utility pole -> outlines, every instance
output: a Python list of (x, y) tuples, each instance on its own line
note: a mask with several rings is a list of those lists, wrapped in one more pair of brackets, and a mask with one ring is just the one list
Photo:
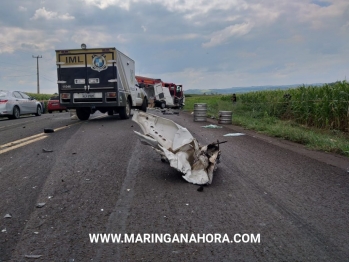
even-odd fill
[(38, 59), (43, 57), (38, 55), (39, 56), (36, 56), (32, 55), (32, 57), (37, 59), (37, 94), (40, 94), (39, 78), (39, 64), (38, 60), (39, 61)]

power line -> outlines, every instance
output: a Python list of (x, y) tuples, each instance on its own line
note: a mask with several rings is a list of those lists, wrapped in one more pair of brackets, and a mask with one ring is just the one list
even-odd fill
[(52, 80), (47, 78), (48, 77), (46, 77), (42, 75), (42, 79), (43, 78), (48, 81), (55, 83), (56, 82)]

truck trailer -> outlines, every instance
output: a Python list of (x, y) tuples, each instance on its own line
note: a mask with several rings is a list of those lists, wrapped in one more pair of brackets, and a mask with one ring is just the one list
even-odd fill
[(147, 95), (137, 81), (135, 77), (135, 62), (130, 58), (115, 48), (93, 48), (87, 49), (83, 43), (80, 49), (74, 49), (56, 50), (56, 54), (59, 98), (61, 105), (69, 109), (76, 109), (77, 116), (81, 120), (88, 120), (90, 116), (98, 110), (109, 115), (116, 113), (123, 119), (128, 119), (131, 114), (131, 108), (136, 108), (146, 112), (148, 101)]

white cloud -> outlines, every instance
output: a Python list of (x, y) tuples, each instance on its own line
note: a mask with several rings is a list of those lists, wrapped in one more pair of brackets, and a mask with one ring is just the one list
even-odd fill
[(0, 27), (0, 33), (3, 37), (0, 43), (0, 54), (5, 53), (12, 53), (18, 50), (41, 51), (47, 50), (49, 49), (54, 50), (54, 43), (60, 42), (60, 37), (64, 37), (63, 32), (67, 33), (66, 31), (62, 30), (54, 32), (50, 35), (42, 31), (33, 29), (33, 30), (24, 29), (17, 27)]
[(104, 9), (110, 6), (118, 6), (123, 9), (129, 10), (130, 4), (133, 1), (131, 0), (81, 0), (83, 1), (87, 3), (87, 4), (94, 5), (100, 8), (100, 9)]
[(253, 27), (253, 25), (254, 24), (246, 22), (248, 23), (238, 24), (232, 25), (227, 27), (222, 30), (213, 33), (210, 37), (210, 41), (203, 44), (201, 45), (204, 47), (211, 47), (222, 44), (226, 40), (231, 37), (236, 36), (241, 36), (245, 35), (249, 33)]
[(19, 11), (23, 12), (27, 11), (27, 8), (22, 6), (19, 6), (18, 9)]
[(103, 32), (102, 28), (92, 27), (92, 26), (84, 29), (80, 29), (73, 33), (73, 36), (71, 37), (72, 41), (79, 45), (76, 46), (80, 46), (81, 43), (85, 43), (90, 47), (95, 47), (107, 45), (111, 41), (115, 43), (122, 43), (127, 42), (127, 40), (124, 36), (119, 34), (120, 35), (113, 36), (115, 35), (110, 34), (110, 32)]
[(46, 19), (47, 20), (57, 19), (62, 20), (70, 20), (75, 19), (74, 16), (69, 15), (69, 13), (68, 13), (61, 15), (60, 15), (56, 12), (49, 11), (44, 8), (46, 7), (42, 7), (42, 8), (36, 10), (34, 15), (30, 20)]

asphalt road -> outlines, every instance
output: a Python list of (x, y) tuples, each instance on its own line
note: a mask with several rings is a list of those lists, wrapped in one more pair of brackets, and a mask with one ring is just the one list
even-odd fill
[[(200, 127), (213, 122), (193, 122), (193, 117), (186, 113), (164, 116), (187, 128), (202, 144), (226, 140), (221, 146), (222, 158), (211, 185), (205, 186), (202, 192), (197, 191), (198, 186), (186, 182), (177, 171), (161, 161), (156, 152), (140, 143), (133, 131), (141, 129), (132, 120), (120, 120), (118, 116), (95, 115), (88, 121), (70, 120), (69, 113), (58, 113), (35, 117), (27, 117), (16, 120), (0, 119), (0, 261), (349, 261), (349, 185), (349, 158), (310, 151), (298, 145), (271, 138), (232, 126), (228, 126), (221, 129), (207, 129)], [(90, 243), (90, 233), (135, 234), (195, 234), (226, 234), (233, 240), (235, 234), (259, 235), (259, 243), (244, 242), (220, 243), (126, 243)], [(222, 135), (236, 132), (245, 132), (244, 136), (226, 137)], [(43, 134), (44, 128), (55, 128), (55, 133)], [(39, 209), (37, 203), (46, 203)], [(12, 218), (4, 218), (9, 213)]]

